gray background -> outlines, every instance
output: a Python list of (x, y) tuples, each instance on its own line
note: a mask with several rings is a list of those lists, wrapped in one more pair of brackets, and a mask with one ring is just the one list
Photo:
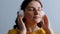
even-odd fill
[[(21, 3), (23, 0), (0, 0), (0, 34), (7, 34), (8, 30), (13, 28), (13, 26), (15, 23), (16, 15), (18, 14), (16, 14), (20, 7)], [(60, 3), (59, 5), (60, 1), (60, 0), (41, 0), (42, 3), (44, 7), (43, 8), (43, 9), (48, 16), (50, 20), (51, 24), (52, 27), (54, 31), (58, 34), (60, 33)]]

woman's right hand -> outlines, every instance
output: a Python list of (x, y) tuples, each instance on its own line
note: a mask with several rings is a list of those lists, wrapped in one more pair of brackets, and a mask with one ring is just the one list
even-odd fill
[(23, 19), (24, 16), (22, 15), (18, 15), (17, 17), (18, 25), (20, 30), (20, 34), (25, 34), (26, 32), (26, 28), (25, 24), (22, 19)]

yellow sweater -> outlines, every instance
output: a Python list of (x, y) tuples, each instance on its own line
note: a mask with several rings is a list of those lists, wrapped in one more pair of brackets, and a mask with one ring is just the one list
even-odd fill
[[(34, 32), (26, 32), (26, 34), (46, 34), (45, 30), (42, 28)], [(12, 29), (8, 31), (8, 34), (19, 34), (19, 30), (17, 29)]]
[[(26, 32), (26, 34), (46, 34), (46, 31), (42, 28), (34, 32)], [(8, 31), (8, 34), (19, 34), (19, 30), (17, 29), (12, 29)], [(55, 34), (55, 33), (54, 32), (54, 34)]]

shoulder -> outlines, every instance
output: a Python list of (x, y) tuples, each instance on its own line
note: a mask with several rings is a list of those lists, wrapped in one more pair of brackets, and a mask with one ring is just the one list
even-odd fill
[(46, 31), (42, 28), (41, 27), (40, 31), (42, 34), (46, 34)]
[(8, 32), (8, 34), (18, 34), (19, 30), (17, 29), (10, 29)]

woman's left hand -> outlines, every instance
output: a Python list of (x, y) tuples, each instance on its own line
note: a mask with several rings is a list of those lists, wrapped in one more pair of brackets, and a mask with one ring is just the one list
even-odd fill
[(50, 25), (47, 15), (44, 15), (43, 19), (44, 21), (44, 23), (40, 22), (42, 23), (40, 23), (42, 27), (46, 32), (46, 34), (54, 34), (54, 33), (51, 27), (50, 26)]

